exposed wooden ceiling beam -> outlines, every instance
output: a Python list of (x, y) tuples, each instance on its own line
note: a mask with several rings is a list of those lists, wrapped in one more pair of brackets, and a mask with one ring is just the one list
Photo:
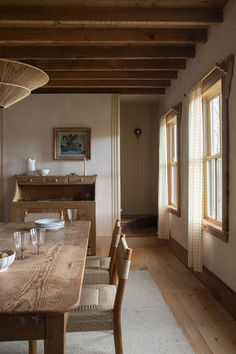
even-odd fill
[(169, 44), (173, 43), (177, 44), (188, 43), (205, 43), (207, 40), (207, 30), (203, 29), (156, 29), (146, 28), (148, 29), (132, 28), (127, 29), (119, 28), (66, 28), (16, 28), (0, 28), (0, 45), (10, 45), (14, 44), (29, 45), (38, 45), (49, 44), (53, 45), (64, 44), (107, 44), (111, 45), (116, 44), (159, 44), (164, 43)]
[(186, 63), (184, 59), (154, 59), (138, 60), (140, 59), (132, 60), (133, 59), (126, 60), (118, 59), (102, 60), (96, 59), (98, 60), (24, 60), (23, 62), (33, 65), (47, 71), (53, 70), (54, 71), (86, 71), (84, 70), (95, 71), (100, 70), (104, 71), (117, 70), (139, 71), (148, 70), (146, 71), (155, 70), (172, 70), (185, 69)]
[(71, 8), (75, 6), (82, 7), (80, 6), (99, 7), (106, 7), (108, 6), (112, 8), (122, 7), (129, 6), (130, 8), (143, 7), (178, 7), (176, 8), (185, 7), (187, 3), (188, 6), (193, 8), (198, 7), (213, 8), (217, 7), (222, 9), (228, 0), (144, 0), (146, 1), (140, 0), (86, 0), (86, 2), (83, 0), (26, 0), (22, 1), (16, 0), (1, 0), (2, 6), (37, 6), (35, 7), (44, 6), (67, 6)]
[(137, 58), (142, 59), (150, 58), (148, 59), (157, 58), (194, 58), (195, 54), (195, 47), (191, 45), (184, 46), (109, 46), (38, 46), (0, 47), (0, 58), (25, 59), (96, 59), (110, 59), (114, 58), (121, 59), (130, 59)]
[(177, 79), (177, 71), (48, 71), (47, 73), (51, 81), (52, 80), (79, 80), (83, 79), (90, 80), (98, 80), (102, 79), (111, 80), (127, 80), (140, 79), (144, 80), (169, 79)]
[(8, 0), (3, 0), (4, 6), (0, 6), (0, 57), (21, 61), (38, 67), (46, 71), (50, 78), (49, 84), (34, 93), (105, 93), (161, 95), (165, 95), (165, 88), (170, 86), (170, 80), (177, 77), (177, 70), (185, 69), (187, 58), (195, 58), (195, 44), (207, 42), (207, 26), (223, 22), (223, 6), (227, 0), (159, 0), (120, 0), (89, 0), (85, 3), (81, 0), (50, 0), (50, 3), (45, 0), (28, 0), (33, 6), (18, 5), (17, 0), (9, 0), (12, 5), (8, 6)]
[(36, 7), (26, 7), (20, 6), (16, 7), (6, 6), (2, 6), (0, 9), (1, 16), (0, 25), (7, 24), (17, 24), (18, 26), (22, 23), (46, 25), (51, 24), (61, 25), (68, 24), (105, 24), (128, 26), (141, 24), (152, 25), (161, 25), (165, 24), (172, 25), (206, 25), (215, 24), (223, 21), (223, 13), (222, 9), (214, 8), (169, 8), (151, 7), (147, 8), (143, 7), (72, 7), (48, 7), (44, 6)]
[(45, 84), (45, 88), (48, 87), (52, 87), (73, 88), (81, 88), (85, 87), (96, 88), (120, 88), (125, 87), (129, 88), (134, 87), (132, 88), (145, 87), (170, 87), (170, 80), (113, 80), (115, 81), (107, 80), (50, 80), (46, 86)]
[(52, 88), (44, 87), (46, 88), (38, 89), (31, 92), (34, 94), (41, 93), (45, 94), (52, 93), (80, 93), (84, 94), (88, 93), (107, 94), (117, 93), (118, 94), (137, 94), (158, 95), (165, 95), (165, 88)]

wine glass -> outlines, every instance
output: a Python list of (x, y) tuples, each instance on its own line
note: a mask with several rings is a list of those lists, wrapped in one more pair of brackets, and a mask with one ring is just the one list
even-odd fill
[(76, 220), (77, 216), (77, 209), (67, 209), (67, 212), (68, 218), (70, 221), (72, 226), (74, 226), (74, 221)]
[(44, 243), (45, 235), (45, 229), (43, 228), (31, 228), (30, 231), (32, 243), (36, 248), (37, 246), (37, 250), (36, 254), (38, 255), (40, 254), (39, 251), (40, 246)]
[(29, 239), (30, 237), (29, 232), (23, 231), (16, 231), (18, 232), (14, 232), (15, 244), (16, 250), (20, 251), (20, 255), (19, 259), (23, 260), (27, 257), (24, 256), (24, 254), (25, 249), (27, 249), (29, 243)]

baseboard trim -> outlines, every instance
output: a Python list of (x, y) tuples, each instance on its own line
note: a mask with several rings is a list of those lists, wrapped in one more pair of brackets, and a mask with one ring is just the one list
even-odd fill
[[(215, 275), (205, 267), (203, 267), (203, 272), (201, 273), (195, 272), (188, 268), (196, 278), (198, 278), (201, 282), (208, 290), (220, 303), (236, 320), (236, 293), (225, 284)], [(183, 264), (187, 267), (188, 261), (188, 254), (187, 250), (174, 239), (171, 236), (168, 242), (168, 246), (170, 249)]]

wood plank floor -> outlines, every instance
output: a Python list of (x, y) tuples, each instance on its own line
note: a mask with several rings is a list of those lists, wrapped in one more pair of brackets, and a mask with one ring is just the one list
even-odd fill
[[(147, 268), (151, 273), (165, 300), (172, 312), (177, 322), (191, 346), (194, 352), (200, 354), (236, 354), (236, 322), (231, 316), (220, 304), (174, 255), (167, 247), (153, 246), (133, 247), (132, 266), (133, 269)], [(104, 248), (100, 248), (97, 255), (107, 255), (108, 250)]]

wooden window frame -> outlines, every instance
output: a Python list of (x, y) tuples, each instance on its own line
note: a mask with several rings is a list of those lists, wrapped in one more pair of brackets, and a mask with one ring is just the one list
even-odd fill
[[(175, 149), (173, 148), (175, 145), (175, 137), (173, 133), (172, 134), (172, 143), (171, 140), (171, 136), (170, 131), (172, 126), (173, 128), (176, 124), (176, 130), (177, 128), (177, 115), (174, 116), (174, 117), (170, 119), (167, 123), (167, 160), (168, 180), (168, 206), (174, 209), (177, 209), (178, 201), (178, 192), (176, 189), (176, 203), (172, 202), (173, 198), (172, 191), (172, 187), (173, 183), (172, 178), (172, 168), (175, 167), (177, 168), (177, 172), (176, 177), (177, 181), (173, 181), (176, 183), (176, 187), (178, 184), (178, 172), (179, 166), (178, 157), (176, 159), (175, 155)], [(171, 154), (171, 150), (172, 148), (172, 152)], [(172, 158), (171, 160), (171, 156), (172, 154)]]
[[(203, 115), (204, 147), (204, 220), (210, 222), (214, 225), (219, 226), (217, 227), (222, 228), (222, 222), (218, 221), (217, 219), (218, 209), (216, 201), (216, 218), (210, 217), (208, 211), (208, 201), (209, 195), (207, 179), (208, 177), (207, 169), (207, 165), (208, 161), (213, 160), (215, 161), (216, 180), (215, 187), (215, 198), (217, 202), (217, 160), (220, 158), (222, 159), (222, 83), (220, 79), (212, 86), (202, 94), (202, 105)], [(218, 96), (220, 97), (219, 107), (220, 121), (220, 150), (219, 154), (213, 155), (211, 149), (211, 138), (210, 119), (209, 106), (211, 101)], [(206, 132), (206, 123), (208, 127)], [(205, 147), (205, 141), (208, 144)]]
[[(209, 92), (211, 87), (215, 85), (219, 81), (221, 81), (221, 93), (222, 97), (221, 101), (222, 107), (221, 109), (222, 119), (221, 140), (222, 151), (222, 223), (218, 223), (214, 222), (208, 218), (204, 218), (203, 222), (204, 230), (225, 242), (228, 242), (229, 220), (229, 126), (228, 103), (230, 92), (233, 69), (234, 59), (232, 54), (223, 61), (218, 62), (212, 70), (201, 80), (202, 88), (202, 96), (206, 95), (207, 91)], [(205, 217), (205, 211), (204, 214)]]
[[(168, 198), (169, 212), (170, 212), (179, 217), (181, 216), (181, 191), (180, 180), (181, 182), (180, 175), (180, 129), (182, 110), (182, 104), (180, 101), (180, 103), (175, 106), (174, 106), (166, 113), (167, 135), (167, 152), (168, 186)], [(175, 163), (170, 162), (170, 139), (169, 128), (170, 124), (176, 119), (177, 135), (177, 158)], [(174, 165), (173, 164), (177, 166), (176, 197), (176, 204), (171, 203), (171, 191), (170, 193), (171, 185), (171, 178), (170, 174), (171, 170), (170, 166)]]

